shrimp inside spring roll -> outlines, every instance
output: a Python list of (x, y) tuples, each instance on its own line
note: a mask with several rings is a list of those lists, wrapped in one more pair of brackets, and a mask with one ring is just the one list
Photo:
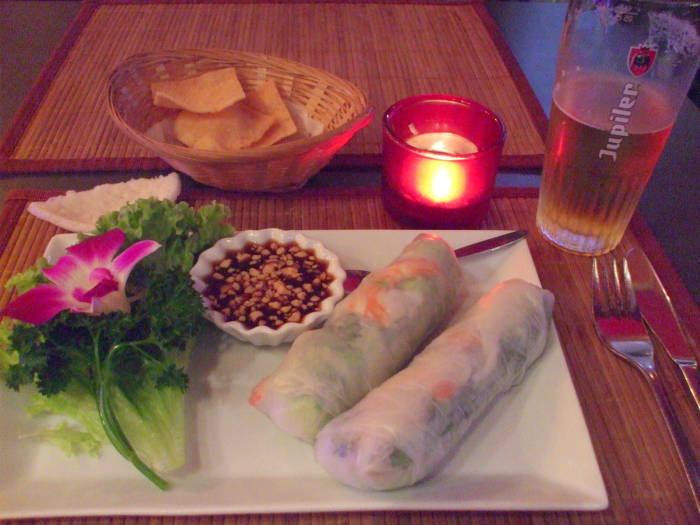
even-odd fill
[(404, 369), (373, 390), (351, 409), (332, 420), (318, 434), (315, 445), (316, 459), (333, 478), (353, 487), (377, 490), (394, 489), (414, 484), (433, 473), (454, 450), (477, 418), (488, 408), (496, 396), (520, 382), (528, 368), (544, 350), (548, 337), (553, 301), (552, 293), (519, 279), (513, 279), (498, 285), (469, 309), (458, 314), (450, 326), (438, 336)]
[(404, 366), (431, 336), (445, 325), (461, 302), (462, 272), (452, 249), (440, 236), (420, 233), (392, 263), (366, 277), (357, 289), (340, 302), (322, 328), (304, 333), (296, 339), (283, 362), (275, 372), (257, 385), (250, 396), (250, 403), (264, 413), (280, 428), (303, 440), (313, 441), (319, 429), (333, 417), (351, 407), (373, 388)]

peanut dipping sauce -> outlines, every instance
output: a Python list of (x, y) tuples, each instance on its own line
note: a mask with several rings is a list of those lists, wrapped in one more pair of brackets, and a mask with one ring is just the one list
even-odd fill
[(307, 314), (319, 310), (322, 301), (330, 295), (329, 286), (335, 277), (328, 272), (328, 262), (317, 257), (314, 250), (301, 248), (296, 242), (284, 243), (272, 240), (262, 244), (249, 242), (240, 250), (229, 251), (224, 258), (213, 267), (212, 273), (206, 280), (206, 287), (202, 294), (210, 303), (211, 308), (223, 314), (226, 322), (239, 320), (248, 330), (261, 325), (276, 329), (289, 322), (301, 322)]

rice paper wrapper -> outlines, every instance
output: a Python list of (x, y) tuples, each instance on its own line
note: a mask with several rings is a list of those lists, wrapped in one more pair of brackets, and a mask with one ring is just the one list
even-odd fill
[(474, 423), (498, 395), (520, 382), (530, 366), (544, 350), (549, 334), (553, 297), (550, 292), (521, 280), (511, 280), (499, 285), (479, 300), (473, 307), (458, 314), (452, 324), (429, 344), (407, 367), (373, 390), (351, 409), (332, 420), (318, 434), (315, 445), (316, 459), (331, 476), (345, 484), (362, 489), (381, 490), (394, 489), (414, 484), (435, 472), (451, 455)]

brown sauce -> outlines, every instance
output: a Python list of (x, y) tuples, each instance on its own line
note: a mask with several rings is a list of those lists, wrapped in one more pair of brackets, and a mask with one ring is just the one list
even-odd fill
[(328, 262), (317, 257), (313, 249), (303, 249), (296, 242), (284, 243), (269, 241), (263, 244), (249, 242), (240, 250), (231, 251), (213, 267), (211, 275), (206, 279), (206, 287), (203, 293), (211, 308), (222, 313), (226, 321), (239, 321), (247, 328), (266, 326), (276, 329), (289, 322), (301, 322), (305, 316), (320, 309), (322, 301), (330, 295), (329, 285), (335, 279), (328, 271)]

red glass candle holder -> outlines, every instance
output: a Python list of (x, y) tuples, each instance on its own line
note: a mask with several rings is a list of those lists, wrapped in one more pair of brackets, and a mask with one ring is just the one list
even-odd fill
[(478, 227), (487, 214), (505, 139), (505, 128), (499, 117), (487, 108), (471, 100), (449, 95), (419, 95), (399, 101), (387, 110), (383, 118), (383, 171), (382, 194), (385, 207), (392, 216), (407, 226), (451, 229)]

